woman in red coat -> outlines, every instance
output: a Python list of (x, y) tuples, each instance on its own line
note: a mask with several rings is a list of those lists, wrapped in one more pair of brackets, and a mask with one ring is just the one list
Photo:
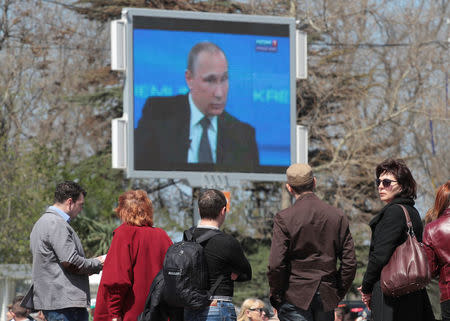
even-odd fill
[(434, 206), (426, 215), (426, 221), (432, 221), (426, 225), (423, 237), (423, 241), (426, 249), (430, 267), (433, 276), (439, 274), (439, 285), (441, 296), (440, 296), (442, 320), (446, 321), (450, 321), (450, 208), (450, 180), (438, 189)]
[(153, 207), (144, 190), (132, 190), (126, 192), (119, 197), (119, 203), (116, 212), (123, 223), (114, 232), (112, 242), (105, 261), (96, 301), (94, 316), (94, 321), (136, 321), (139, 315), (143, 311), (152, 281), (162, 267), (166, 252), (172, 242), (164, 230), (153, 227)]

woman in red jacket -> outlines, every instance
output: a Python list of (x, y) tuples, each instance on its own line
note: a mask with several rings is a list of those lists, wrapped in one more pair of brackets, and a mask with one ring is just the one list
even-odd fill
[(439, 275), (439, 284), (441, 296), (440, 298), (441, 306), (442, 320), (446, 321), (450, 321), (450, 208), (450, 180), (443, 185), (438, 190), (434, 206), (426, 215), (426, 221), (432, 221), (425, 227), (423, 239), (428, 258), (431, 271), (433, 275)]
[(166, 252), (172, 242), (164, 230), (153, 227), (153, 207), (144, 190), (132, 190), (126, 192), (119, 197), (119, 203), (116, 212), (123, 223), (114, 232), (112, 242), (105, 261), (95, 307), (94, 321), (136, 321), (139, 315), (143, 311), (152, 281), (162, 267)]

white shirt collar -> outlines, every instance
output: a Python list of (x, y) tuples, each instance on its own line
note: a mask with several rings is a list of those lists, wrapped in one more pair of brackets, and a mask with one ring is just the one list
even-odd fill
[(207, 224), (202, 225), (199, 223), (198, 222), (197, 228), (203, 228), (212, 229), (219, 230), (219, 228), (215, 226), (211, 225), (205, 225)]
[[(198, 124), (205, 115), (200, 111), (193, 101), (191, 93), (190, 92), (188, 96), (190, 108), (190, 128)], [(213, 129), (214, 132), (217, 132), (217, 116), (213, 116), (211, 117), (207, 117), (209, 118), (211, 123), (210, 130)]]

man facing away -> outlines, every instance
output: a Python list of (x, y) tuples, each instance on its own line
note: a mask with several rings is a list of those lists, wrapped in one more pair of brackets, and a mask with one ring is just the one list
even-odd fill
[[(272, 305), (277, 308), (279, 319), (283, 321), (303, 321), (334, 320), (334, 309), (342, 299), (352, 284), (356, 271), (356, 263), (353, 240), (349, 228), (347, 217), (339, 210), (320, 200), (313, 192), (316, 184), (316, 179), (313, 175), (311, 167), (306, 164), (293, 164), (286, 170), (287, 178), (286, 188), (295, 199), (295, 203), (290, 207), (278, 213), (274, 218), (273, 235), (269, 261), (269, 268), (268, 275)], [(340, 262), (340, 269), (336, 268), (338, 258)]]
[[(223, 278), (213, 295), (210, 306), (202, 309), (185, 309), (184, 315), (185, 321), (213, 321), (218, 320), (227, 321), (236, 320), (236, 315), (232, 300), (234, 288), (234, 281), (246, 281), (251, 279), (251, 267), (238, 241), (233, 237), (222, 232), (207, 240), (203, 246), (208, 268), (208, 281), (209, 289), (221, 275)], [(193, 231), (194, 238), (197, 238), (212, 229), (219, 230), (220, 226), (224, 223), (226, 215), (226, 206), (227, 202), (224, 195), (221, 191), (213, 189), (209, 189), (201, 192), (198, 203), (201, 220)]]
[(35, 224), (30, 235), (30, 242), (33, 259), (32, 274), (33, 288), (33, 304), (35, 309), (43, 311), (47, 321), (88, 321), (88, 314), (86, 307), (90, 305), (89, 275), (100, 272), (104, 261), (104, 257), (86, 259), (81, 242), (77, 234), (69, 223), (82, 211), (86, 193), (80, 185), (71, 181), (66, 181), (57, 185), (55, 193), (55, 203), (47, 209)]

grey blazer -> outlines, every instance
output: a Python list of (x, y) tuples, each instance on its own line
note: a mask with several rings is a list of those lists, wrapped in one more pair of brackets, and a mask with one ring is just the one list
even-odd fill
[(35, 224), (30, 235), (30, 244), (33, 257), (32, 277), (33, 283), (32, 290), (33, 305), (36, 310), (52, 310), (77, 307), (87, 307), (90, 303), (90, 292), (88, 275), (100, 272), (103, 267), (98, 259), (87, 259), (80, 240), (73, 228), (54, 210), (48, 208)]

